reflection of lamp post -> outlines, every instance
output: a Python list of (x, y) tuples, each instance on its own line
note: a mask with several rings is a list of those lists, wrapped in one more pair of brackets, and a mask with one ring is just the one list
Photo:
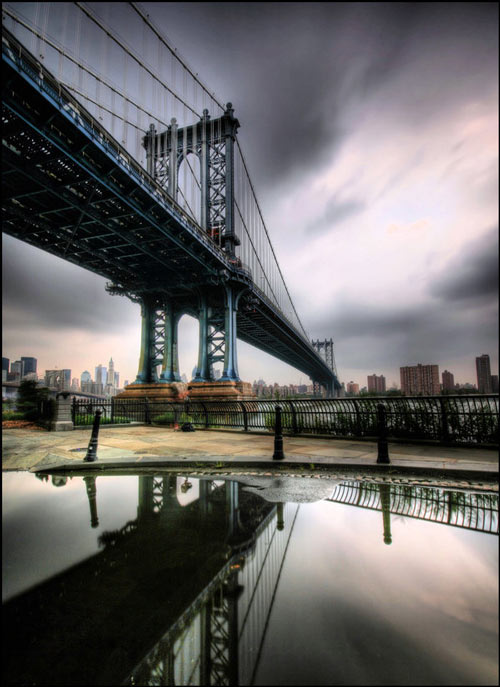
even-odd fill
[(283, 512), (284, 508), (284, 504), (282, 502), (278, 502), (277, 505), (277, 529), (280, 531), (284, 529), (284, 516)]
[(87, 476), (83, 478), (86, 485), (86, 489), (89, 502), (91, 518), (91, 527), (96, 528), (99, 524), (97, 512), (96, 495), (96, 478), (93, 476)]
[(383, 516), (384, 534), (384, 543), (388, 545), (392, 543), (390, 512), (391, 500), (390, 485), (386, 484), (379, 484), (379, 488), (380, 498)]

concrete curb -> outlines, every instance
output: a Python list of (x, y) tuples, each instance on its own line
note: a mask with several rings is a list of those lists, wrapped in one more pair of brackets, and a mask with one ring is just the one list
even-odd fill
[(450, 481), (471, 481), (498, 485), (499, 475), (498, 470), (466, 470), (459, 468), (444, 468), (429, 467), (356, 463), (315, 463), (311, 461), (284, 462), (255, 460), (228, 461), (221, 457), (215, 457), (210, 460), (203, 459), (193, 460), (143, 459), (134, 456), (115, 461), (98, 461), (93, 462), (73, 461), (35, 466), (29, 471), (34, 473), (71, 472), (84, 472), (117, 474), (118, 471), (132, 472), (154, 469), (160, 471), (171, 470), (187, 472), (204, 470), (214, 474), (225, 474), (251, 470), (262, 473), (271, 471), (276, 474), (285, 473), (312, 474), (338, 472), (346, 474), (364, 474), (383, 477), (393, 477), (443, 479)]

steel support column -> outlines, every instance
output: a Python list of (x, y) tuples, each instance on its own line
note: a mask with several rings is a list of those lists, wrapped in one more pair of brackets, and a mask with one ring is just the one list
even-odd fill
[(176, 312), (171, 302), (167, 301), (165, 304), (165, 318), (164, 341), (164, 354), (160, 381), (171, 382), (181, 382), (179, 370), (178, 353), (178, 323), (182, 313)]
[(141, 304), (142, 327), (141, 332), (141, 348), (139, 362), (139, 368), (135, 384), (146, 383), (153, 383), (158, 381), (155, 367), (152, 363), (153, 354), (154, 334), (155, 317), (156, 311), (154, 304), (147, 298), (143, 298)]
[(201, 212), (200, 223), (202, 228), (207, 232), (209, 228), (209, 218), (210, 214), (209, 205), (210, 200), (209, 185), (209, 145), (207, 133), (208, 124), (210, 117), (207, 109), (204, 109), (201, 124), (201, 135), (200, 158), (200, 174), (201, 196)]
[(237, 355), (237, 327), (236, 323), (237, 309), (237, 303), (240, 294), (235, 295), (233, 287), (225, 286), (225, 332), (224, 370), (220, 381), (241, 381), (238, 374)]
[(199, 341), (198, 362), (196, 374), (193, 380), (195, 382), (201, 382), (210, 381), (210, 374), (208, 354), (208, 324), (209, 310), (205, 296), (200, 296), (199, 312)]
[(171, 138), (171, 146), (168, 155), (169, 159), (168, 166), (168, 194), (177, 201), (178, 181), (178, 159), (177, 161), (178, 153), (177, 149), (178, 141), (178, 127), (176, 119), (172, 117), (170, 126)]
[(225, 140), (225, 173), (225, 226), (224, 235), (225, 239), (224, 248), (230, 255), (234, 256), (235, 250), (234, 203), (234, 144), (237, 127), (233, 112), (232, 103), (227, 103), (225, 115), (229, 122), (226, 133)]

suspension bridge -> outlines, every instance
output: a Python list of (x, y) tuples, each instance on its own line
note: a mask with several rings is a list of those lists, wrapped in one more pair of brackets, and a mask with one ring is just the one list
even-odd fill
[[(142, 317), (141, 351), (137, 378), (132, 386), (137, 392), (178, 394), (179, 373), (177, 331), (179, 319), (186, 313), (199, 320), (198, 364), (190, 390), (240, 397), (250, 394), (250, 385), (240, 381), (237, 359), (238, 338), (304, 372), (333, 396), (340, 390), (334, 364), (313, 345), (298, 316), (282, 275), (237, 136), (240, 125), (231, 102), (223, 106), (182, 59), (138, 3), (76, 3), (4, 3), (3, 11), (2, 55), (4, 70), (2, 114), (3, 134), (3, 232), (107, 278), (109, 293), (123, 295), (140, 304)], [(213, 367), (218, 363), (224, 367), (221, 378), (215, 381)]]

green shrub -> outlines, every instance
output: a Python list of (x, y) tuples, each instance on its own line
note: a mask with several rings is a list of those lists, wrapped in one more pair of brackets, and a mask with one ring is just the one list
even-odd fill
[(17, 411), (5, 410), (2, 413), (2, 420), (8, 421), (17, 420), (24, 420), (25, 418), (24, 414), (25, 413)]
[[(128, 417), (118, 416), (114, 416), (112, 420), (111, 417), (102, 417), (101, 415), (100, 425), (107, 424), (126, 424), (132, 422)], [(80, 414), (76, 414), (75, 417), (74, 424), (79, 426), (84, 425), (93, 425), (94, 419), (94, 415)]]
[(182, 424), (186, 422), (194, 423), (192, 416), (186, 412), (170, 411), (169, 411), (157, 416), (152, 419), (153, 424), (170, 425), (176, 423)]

